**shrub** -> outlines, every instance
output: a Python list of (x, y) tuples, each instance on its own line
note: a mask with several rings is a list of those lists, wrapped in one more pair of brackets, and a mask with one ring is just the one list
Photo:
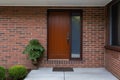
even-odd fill
[(10, 69), (9, 67), (8, 74), (9, 72), (9, 77), (13, 78), (15, 80), (23, 79), (27, 74), (27, 70), (25, 66), (19, 65), (14, 65), (16, 66), (12, 66)]
[(5, 72), (6, 72), (4, 67), (0, 66), (0, 80), (4, 80), (5, 78)]
[(43, 46), (41, 45), (37, 39), (33, 39), (31, 40), (30, 40), (28, 45), (26, 46), (24, 52), (23, 50), (23, 54), (28, 54), (29, 55), (29, 59), (34, 61), (38, 61), (36, 60), (43, 56), (43, 54), (45, 50)]

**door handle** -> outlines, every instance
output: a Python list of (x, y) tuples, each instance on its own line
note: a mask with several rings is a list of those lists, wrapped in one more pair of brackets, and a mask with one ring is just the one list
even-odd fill
[(66, 40), (67, 38), (67, 42), (70, 42), (70, 33), (68, 31), (67, 36)]

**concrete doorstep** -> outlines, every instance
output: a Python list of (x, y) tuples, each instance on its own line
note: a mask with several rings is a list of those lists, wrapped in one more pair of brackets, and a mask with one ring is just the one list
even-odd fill
[(52, 68), (40, 68), (37, 70), (32, 70), (24, 80), (119, 80), (104, 68), (73, 68), (74, 71), (72, 72), (54, 72), (53, 73)]

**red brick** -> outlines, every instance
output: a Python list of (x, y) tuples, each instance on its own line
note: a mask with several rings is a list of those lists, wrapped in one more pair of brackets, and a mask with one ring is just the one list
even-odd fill
[(22, 52), (24, 48), (28, 43), (29, 40), (34, 38), (38, 39), (41, 43), (46, 49), (45, 56), (40, 66), (51, 67), (57, 66), (76, 67), (104, 67), (104, 51), (105, 31), (105, 19), (104, 21), (105, 16), (105, 12), (104, 7), (89, 7), (79, 8), (83, 10), (83, 43), (82, 41), (83, 47), (83, 60), (81, 61), (69, 60), (71, 61), (59, 60), (47, 60), (47, 53), (46, 55), (47, 49), (47, 7), (0, 7), (0, 43), (0, 65), (2, 65), (6, 67), (7, 68), (11, 66), (16, 64), (20, 64), (24, 65), (28, 68), (34, 68), (34, 67), (31, 63), (31, 62), (27, 57), (27, 55), (22, 54)]
[(117, 77), (120, 79), (120, 52), (115, 51), (111, 50), (107, 50), (106, 48), (105, 55), (105, 65), (106, 69), (107, 69), (111, 72)]

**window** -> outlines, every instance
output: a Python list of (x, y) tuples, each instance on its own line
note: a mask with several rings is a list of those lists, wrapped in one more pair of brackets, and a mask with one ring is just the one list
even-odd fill
[(81, 42), (80, 37), (81, 39), (81, 24), (80, 26), (81, 23), (80, 22), (81, 18), (80, 13), (74, 13), (76, 12), (72, 13), (71, 24), (71, 34), (72, 32), (71, 39), (72, 37), (71, 42), (72, 46), (71, 47), (71, 58), (80, 58), (80, 53), (81, 55), (80, 51), (81, 53), (80, 49), (81, 51), (80, 46)]
[(110, 33), (110, 41), (111, 45), (116, 46), (120, 46), (120, 1), (114, 4), (110, 7), (110, 27), (111, 25), (110, 31), (111, 35)]

